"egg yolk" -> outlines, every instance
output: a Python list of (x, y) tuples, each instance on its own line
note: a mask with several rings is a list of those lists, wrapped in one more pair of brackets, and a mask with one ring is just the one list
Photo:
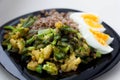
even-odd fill
[(82, 14), (81, 17), (85, 19), (89, 19), (95, 21), (95, 22), (99, 22), (99, 18), (96, 16), (92, 14)]
[(97, 40), (98, 42), (104, 46), (107, 46), (106, 42), (101, 38), (99, 38), (99, 37), (94, 35), (94, 36)]
[(100, 31), (95, 31), (90, 29), (90, 31), (98, 41), (100, 43), (103, 45), (107, 45), (106, 42), (109, 38), (109, 35), (108, 35), (104, 33), (98, 32)]
[(94, 21), (89, 19), (84, 19), (85, 23), (89, 25), (90, 27), (95, 28), (102, 28), (103, 26), (97, 22)]
[(104, 27), (100, 24), (99, 23), (99, 18), (96, 16), (92, 14), (83, 14), (82, 17), (84, 19), (85, 23), (89, 25), (90, 27), (95, 28), (101, 28)]

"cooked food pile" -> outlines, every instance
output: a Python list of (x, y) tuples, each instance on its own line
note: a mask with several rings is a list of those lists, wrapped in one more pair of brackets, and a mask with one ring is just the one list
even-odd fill
[(18, 54), (21, 55), (21, 60), (26, 62), (26, 68), (32, 71), (34, 71), (40, 74), (44, 73), (45, 72), (51, 75), (57, 75), (64, 72), (76, 71), (78, 67), (81, 63), (86, 64), (91, 61), (97, 58), (100, 58), (102, 54), (106, 54), (112, 52), (113, 48), (112, 48), (108, 45), (114, 40), (109, 35), (102, 32), (100, 32), (105, 30), (105, 28), (99, 22), (99, 18), (92, 14), (71, 13), (60, 13), (54, 10), (52, 10), (48, 12), (42, 12), (45, 16), (43, 17), (39, 15), (37, 16), (30, 16), (26, 18), (22, 19), (20, 19), (20, 21), (17, 25), (11, 26), (5, 26), (4, 28), (5, 30), (4, 39), (2, 43), (6, 50), (14, 54)]

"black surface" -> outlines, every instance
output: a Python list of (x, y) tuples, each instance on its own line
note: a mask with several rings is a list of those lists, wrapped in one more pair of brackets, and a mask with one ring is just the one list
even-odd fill
[[(3, 35), (4, 31), (3, 27), (7, 25), (16, 25), (19, 21), (20, 18), (24, 18), (32, 14), (32, 15), (36, 15), (41, 14), (40, 11), (35, 11), (37, 12), (34, 12), (24, 15), (12, 20), (11, 21), (7, 23), (2, 26), (1, 25), (0, 32), (0, 62), (3, 67), (10, 73), (15, 77), (21, 80), (41, 80), (41, 77), (45, 76), (44, 79), (49, 80), (60, 80), (58, 79), (67, 80), (91, 80), (101, 75), (110, 69), (115, 65), (117, 64), (120, 59), (120, 38), (116, 32), (108, 25), (104, 22), (102, 23), (105, 27), (107, 29), (106, 32), (107, 33), (111, 36), (114, 37), (114, 40), (111, 45), (114, 49), (114, 51), (112, 53), (102, 56), (102, 58), (97, 59), (86, 65), (81, 64), (77, 70), (76, 72), (71, 72), (63, 74), (56, 76), (51, 76), (45, 75), (41, 76), (36, 73), (31, 72), (26, 69), (20, 62), (19, 60), (19, 56), (12, 55), (4, 50), (1, 44), (1, 42), (3, 39)], [(59, 12), (79, 12), (78, 10), (66, 9), (55, 9)], [(47, 10), (48, 11), (51, 9)]]

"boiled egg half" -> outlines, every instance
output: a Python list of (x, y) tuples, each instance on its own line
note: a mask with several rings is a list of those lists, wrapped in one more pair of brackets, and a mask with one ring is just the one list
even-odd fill
[[(109, 45), (113, 40), (114, 38), (111, 37), (107, 34), (103, 33), (104, 29), (105, 30), (104, 26), (103, 26), (99, 23), (100, 21), (98, 17), (93, 14), (86, 14), (86, 12), (83, 16), (83, 13), (72, 13), (70, 16), (71, 19), (74, 19), (72, 20), (78, 24), (78, 28), (80, 32), (88, 44), (89, 45), (94, 48), (99, 52), (102, 54), (106, 54), (112, 52), (113, 50), (114, 49), (110, 46)], [(95, 25), (100, 25), (98, 26), (100, 27), (94, 26), (95, 27), (90, 27), (90, 25), (88, 27), (88, 24), (89, 24), (93, 25), (95, 24), (91, 23), (92, 21), (97, 23)], [(89, 20), (87, 24), (86, 20), (87, 21), (87, 19)], [(81, 16), (83, 17), (80, 17)]]

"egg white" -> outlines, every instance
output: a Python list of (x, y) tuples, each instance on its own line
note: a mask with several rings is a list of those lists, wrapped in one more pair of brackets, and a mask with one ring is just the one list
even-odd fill
[[(104, 27), (100, 28), (93, 28), (91, 27), (87, 24), (86, 24), (84, 20), (81, 16), (83, 14), (93, 14), (91, 13), (86, 13), (74, 12), (76, 13), (72, 13), (70, 16), (70, 18), (74, 20), (75, 22), (79, 24), (79, 25), (84, 24), (84, 27), (91, 28), (92, 30), (101, 31), (99, 32), (104, 32), (106, 29)], [(99, 19), (99, 23), (101, 24), (102, 22), (103, 21)], [(96, 16), (97, 16), (97, 15), (96, 14)], [(98, 16), (98, 18), (99, 18), (99, 17)]]
[(111, 37), (110, 36), (106, 42), (107, 44), (111, 44), (113, 42), (114, 38)]

